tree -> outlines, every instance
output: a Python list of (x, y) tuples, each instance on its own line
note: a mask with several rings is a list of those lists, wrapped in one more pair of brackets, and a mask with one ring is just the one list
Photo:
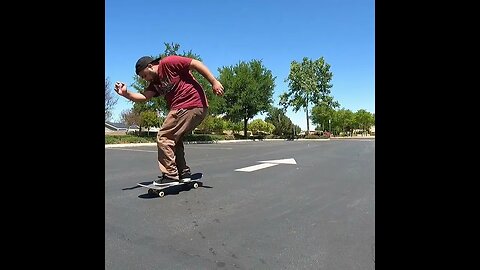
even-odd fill
[(350, 133), (352, 136), (352, 132), (355, 126), (355, 120), (354, 113), (350, 110), (348, 110), (344, 108), (342, 108), (334, 113), (332, 121), (332, 124), (334, 131), (333, 133), (336, 134), (340, 133), (342, 131), (346, 133)]
[(230, 121), (227, 120), (227, 128), (231, 130), (234, 134), (238, 134), (243, 128), (243, 123), (239, 121), (238, 122), (234, 122)]
[(293, 125), (294, 134), (292, 135), (299, 135), (297, 134), (301, 133), (301, 127), (297, 125)]
[(118, 101), (118, 96), (115, 95), (117, 94), (114, 94), (111, 88), (110, 82), (109, 78), (106, 78), (105, 81), (105, 121), (107, 121), (111, 118), (112, 114), (112, 111), (114, 107)]
[(359, 109), (355, 114), (355, 121), (358, 125), (363, 131), (364, 134), (366, 130), (368, 132), (370, 128), (374, 123), (374, 117), (372, 114), (367, 111), (363, 109)]
[(240, 61), (236, 66), (223, 67), (219, 70), (220, 74), (219, 79), (225, 90), (224, 95), (223, 110), (225, 114), (224, 118), (233, 122), (243, 121), (244, 125), (244, 136), (247, 137), (247, 124), (249, 119), (251, 119), (259, 113), (266, 112), (271, 106), (273, 93), (275, 85), (274, 83), (275, 77), (273, 77), (271, 71), (265, 68), (260, 60), (253, 60), (249, 62)]
[(224, 130), (226, 129), (228, 125), (227, 126), (227, 121), (219, 117), (213, 116), (212, 115), (213, 119), (213, 130), (211, 130), (217, 134), (223, 134)]
[(284, 111), (280, 108), (272, 107), (265, 118), (266, 123), (271, 123), (276, 128), (271, 132), (275, 135), (281, 136), (285, 135), (289, 135), (294, 133), (294, 126), (291, 120), (286, 116)]
[(261, 119), (256, 119), (252, 121), (252, 122), (248, 124), (248, 128), (252, 131), (252, 134), (258, 134), (259, 132), (263, 132), (269, 134), (273, 131), (275, 127), (270, 123), (268, 123)]
[(140, 118), (141, 126), (143, 126), (147, 128), (147, 131), (150, 131), (150, 128), (153, 127), (158, 127), (159, 125), (159, 118), (156, 112), (154, 111), (144, 111), (140, 113)]
[(135, 125), (139, 126), (140, 130), (138, 131), (141, 131), (141, 119), (140, 114), (136, 113), (135, 112), (133, 108), (131, 109), (127, 109), (122, 111), (121, 114), (121, 121), (129, 127), (133, 125)]
[(325, 102), (329, 106), (334, 107), (339, 105), (329, 96), (332, 85), (328, 83), (332, 80), (333, 74), (330, 70), (330, 66), (322, 57), (314, 61), (304, 56), (302, 63), (291, 61), (290, 72), (285, 82), (288, 82), (289, 90), (281, 95), (280, 98), (279, 104), (285, 108), (292, 106), (295, 113), (296, 112), (303, 107), (306, 113), (307, 127), (307, 135), (309, 130), (309, 104), (317, 104), (321, 101)]
[(313, 124), (317, 125), (318, 130), (329, 130), (331, 133), (332, 131), (328, 129), (330, 129), (329, 122), (332, 118), (333, 120), (333, 115), (335, 112), (335, 110), (325, 102), (320, 102), (320, 103), (316, 105), (312, 108), (312, 112), (311, 116)]
[(224, 130), (226, 129), (228, 125), (227, 122), (223, 119), (219, 117), (210, 115), (207, 115), (203, 121), (198, 125), (196, 129), (196, 133), (209, 134), (214, 133), (219, 134), (223, 134)]
[(215, 124), (214, 123), (214, 118), (216, 117), (209, 115), (207, 115), (203, 120), (196, 128), (196, 133), (200, 134), (210, 134), (213, 132)]

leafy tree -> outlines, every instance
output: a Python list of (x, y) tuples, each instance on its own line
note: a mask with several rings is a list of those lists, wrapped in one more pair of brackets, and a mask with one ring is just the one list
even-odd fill
[(375, 119), (375, 113), (372, 113), (372, 121), (373, 121), (372, 125), (375, 126), (375, 122), (376, 124)]
[(197, 126), (197, 133), (209, 134), (210, 133), (214, 130), (214, 117), (210, 115), (207, 115), (203, 121)]
[(212, 133), (214, 132), (218, 134), (223, 134), (223, 131), (228, 128), (228, 126), (227, 121), (219, 117), (211, 115), (207, 115), (205, 119), (198, 125), (197, 129), (197, 133)]
[(355, 113), (355, 121), (358, 125), (363, 131), (364, 134), (366, 130), (367, 132), (374, 123), (374, 116), (370, 113), (362, 108)]
[(275, 77), (273, 77), (271, 71), (265, 68), (260, 60), (254, 60), (247, 62), (241, 61), (234, 66), (225, 67), (219, 68), (220, 76), (219, 80), (225, 88), (223, 108), (225, 114), (224, 118), (233, 122), (243, 121), (244, 125), (244, 137), (247, 133), (247, 124), (249, 119), (251, 119), (259, 113), (268, 111), (273, 101), (272, 98), (275, 85), (274, 83)]
[(151, 127), (159, 127), (159, 119), (156, 112), (154, 111), (142, 111), (140, 114), (140, 120), (141, 126), (146, 127), (147, 129), (147, 131), (149, 131)]
[(226, 121), (227, 125), (227, 129), (230, 129), (233, 133), (238, 134), (243, 128), (243, 123), (239, 121), (237, 122), (233, 122), (228, 120)]
[(312, 109), (312, 113), (311, 117), (312, 119), (312, 123), (316, 125), (317, 126), (317, 130), (325, 130), (330, 129), (329, 122), (333, 117), (333, 113), (334, 115), (335, 111), (333, 107), (328, 105), (328, 103), (324, 102), (320, 102), (319, 104), (315, 105)]
[(256, 119), (249, 123), (248, 125), (248, 129), (252, 131), (253, 134), (257, 134), (260, 132), (264, 132), (269, 134), (273, 131), (275, 127), (270, 123), (268, 123), (261, 119)]
[(355, 120), (354, 113), (350, 110), (348, 110), (344, 108), (342, 108), (334, 113), (332, 121), (333, 132), (334, 134), (338, 134), (343, 131), (343, 132), (348, 133), (351, 135), (353, 130), (355, 126)]
[(306, 113), (307, 127), (307, 134), (309, 130), (309, 104), (317, 104), (321, 101), (332, 107), (338, 106), (338, 102), (333, 101), (333, 99), (330, 95), (330, 88), (333, 86), (329, 83), (334, 75), (330, 70), (330, 66), (322, 57), (314, 61), (306, 57), (304, 57), (301, 63), (294, 61), (291, 62), (289, 77), (284, 81), (288, 83), (289, 91), (280, 95), (280, 99), (279, 104), (285, 108), (292, 106), (294, 111), (296, 112), (303, 107)]
[(280, 136), (285, 135), (289, 135), (294, 133), (294, 126), (291, 120), (287, 117), (282, 109), (274, 107), (272, 107), (269, 111), (265, 119), (266, 122), (269, 123), (273, 124), (275, 128), (272, 132), (272, 134)]
[(227, 128), (227, 124), (226, 120), (223, 119), (219, 117), (214, 116), (213, 119), (213, 132), (217, 133), (218, 134), (223, 134), (223, 131)]
[(265, 122), (266, 124), (266, 128), (262, 131), (268, 132), (266, 133), (271, 134), (275, 128), (275, 126), (273, 124)]
[(114, 95), (112, 88), (111, 90), (111, 86), (109, 78), (106, 78), (105, 81), (105, 121), (107, 121), (111, 118), (112, 114), (112, 111), (114, 107), (118, 101), (118, 97), (115, 92), (115, 94)]

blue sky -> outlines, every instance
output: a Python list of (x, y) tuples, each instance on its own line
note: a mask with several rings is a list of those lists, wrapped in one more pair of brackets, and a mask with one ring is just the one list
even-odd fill
[[(288, 77), (291, 61), (301, 62), (304, 56), (314, 60), (323, 57), (331, 66), (330, 70), (333, 74), (331, 94), (341, 107), (355, 112), (361, 108), (375, 114), (375, 4), (374, 0), (220, 0), (199, 1), (195, 0), (172, 1), (152, 0), (105, 0), (105, 77), (109, 79), (113, 87), (114, 81), (122, 81), (129, 85), (133, 82), (135, 61), (140, 57), (146, 55), (157, 55), (164, 52), (164, 43), (176, 43), (180, 45), (179, 53), (191, 51), (199, 56), (217, 78), (219, 68), (236, 65), (240, 61), (261, 60), (263, 64), (275, 76), (274, 106), (278, 107), (279, 96), (288, 90), (288, 85), (284, 80)], [(306, 117), (303, 108), (296, 113), (289, 109), (286, 115), (296, 124), (306, 131)], [(114, 109), (112, 120), (118, 120), (121, 112), (132, 107), (132, 103), (119, 95), (118, 101)], [(310, 130), (315, 129), (310, 120)], [(261, 115), (255, 118), (264, 119)]]

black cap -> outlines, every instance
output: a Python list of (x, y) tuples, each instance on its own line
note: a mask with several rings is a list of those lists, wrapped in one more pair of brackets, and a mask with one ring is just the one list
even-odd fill
[(160, 58), (156, 59), (151, 58), (153, 57), (148, 56), (144, 56), (140, 58), (139, 58), (135, 66), (135, 71), (138, 76), (139, 72), (146, 68), (148, 65), (149, 64), (154, 63), (152, 62), (156, 62), (161, 59)]

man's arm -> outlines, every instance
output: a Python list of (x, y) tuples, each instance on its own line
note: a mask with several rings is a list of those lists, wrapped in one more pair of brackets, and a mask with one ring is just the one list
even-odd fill
[(134, 102), (144, 102), (149, 100), (153, 97), (155, 93), (151, 91), (146, 91), (143, 93), (137, 93), (129, 92), (127, 89), (125, 84), (121, 82), (116, 82), (114, 88), (117, 93), (122, 96)]
[(213, 91), (215, 94), (220, 96), (224, 94), (224, 88), (222, 84), (217, 80), (206, 66), (201, 62), (195, 59), (192, 59), (191, 63), (189, 68), (197, 70), (201, 75), (211, 83)]

